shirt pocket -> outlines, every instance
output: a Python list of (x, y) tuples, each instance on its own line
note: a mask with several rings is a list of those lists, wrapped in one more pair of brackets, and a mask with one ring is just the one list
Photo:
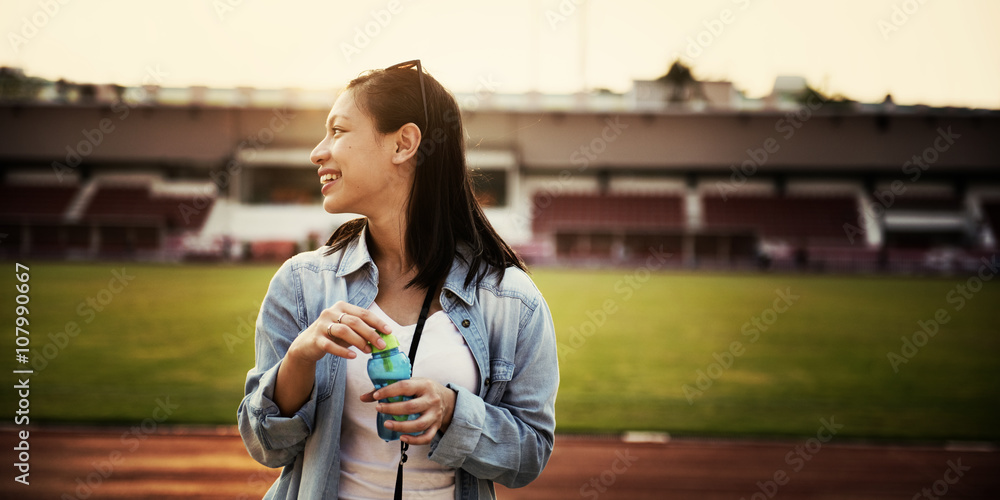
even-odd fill
[(490, 362), (490, 371), (484, 383), (485, 395), (484, 400), (487, 404), (496, 405), (500, 402), (505, 391), (507, 383), (512, 379), (515, 365), (503, 359), (492, 359)]

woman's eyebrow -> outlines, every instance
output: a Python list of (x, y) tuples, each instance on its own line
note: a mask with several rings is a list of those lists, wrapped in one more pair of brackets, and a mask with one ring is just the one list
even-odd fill
[(327, 120), (326, 125), (327, 129), (332, 127), (334, 122), (339, 118), (344, 121), (351, 121), (346, 116), (336, 115), (330, 115)]

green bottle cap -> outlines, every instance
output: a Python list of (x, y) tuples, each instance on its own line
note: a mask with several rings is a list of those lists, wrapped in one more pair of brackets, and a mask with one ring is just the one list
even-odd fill
[(394, 348), (398, 348), (400, 344), (398, 340), (394, 335), (390, 333), (386, 333), (378, 332), (382, 339), (386, 343), (386, 347), (384, 349), (380, 349), (373, 345), (372, 346), (372, 352), (375, 353), (387, 351)]

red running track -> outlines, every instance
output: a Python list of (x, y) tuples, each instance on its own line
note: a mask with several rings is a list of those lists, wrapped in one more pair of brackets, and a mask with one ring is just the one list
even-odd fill
[[(825, 499), (1000, 498), (1000, 452), (990, 444), (941, 446), (871, 445), (845, 442), (791, 441), (676, 439), (664, 443), (626, 442), (620, 439), (560, 435), (548, 466), (540, 478), (526, 488), (511, 490), (497, 486), (499, 499), (710, 499)], [(128, 434), (128, 429), (41, 427), (30, 428), (30, 486), (13, 481), (18, 469), (11, 466), (18, 440), (14, 428), (1, 428), (7, 473), (0, 491), (1, 498), (91, 499), (260, 498), (279, 472), (259, 465), (248, 456), (234, 428), (171, 428), (150, 434)]]

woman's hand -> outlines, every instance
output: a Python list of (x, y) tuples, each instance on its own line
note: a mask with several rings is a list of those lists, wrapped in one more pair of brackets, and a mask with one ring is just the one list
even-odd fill
[(287, 417), (293, 415), (308, 399), (315, 381), (316, 363), (326, 355), (330, 354), (349, 359), (354, 358), (358, 355), (349, 348), (353, 346), (364, 352), (370, 352), (369, 342), (382, 349), (386, 345), (375, 330), (390, 334), (390, 327), (367, 310), (339, 300), (330, 308), (324, 309), (316, 320), (292, 342), (278, 371), (273, 398), (282, 415)]
[(345, 302), (339, 301), (329, 308), (325, 309), (313, 323), (293, 341), (286, 355), (287, 359), (308, 364), (314, 364), (327, 354), (349, 359), (354, 359), (358, 355), (349, 348), (353, 346), (366, 353), (371, 353), (370, 343), (384, 349), (385, 344), (376, 330), (386, 333), (391, 333), (390, 326), (366, 309)]
[(407, 421), (397, 421), (388, 418), (385, 423), (386, 428), (402, 433), (423, 433), (416, 436), (404, 435), (400, 437), (403, 442), (415, 445), (429, 444), (437, 433), (446, 431), (452, 419), (457, 395), (455, 391), (435, 381), (424, 378), (412, 378), (412, 379), (400, 381), (361, 396), (362, 402), (372, 402), (398, 396), (410, 396), (411, 400), (394, 403), (376, 403), (376, 412), (392, 415), (422, 414), (418, 419)]

